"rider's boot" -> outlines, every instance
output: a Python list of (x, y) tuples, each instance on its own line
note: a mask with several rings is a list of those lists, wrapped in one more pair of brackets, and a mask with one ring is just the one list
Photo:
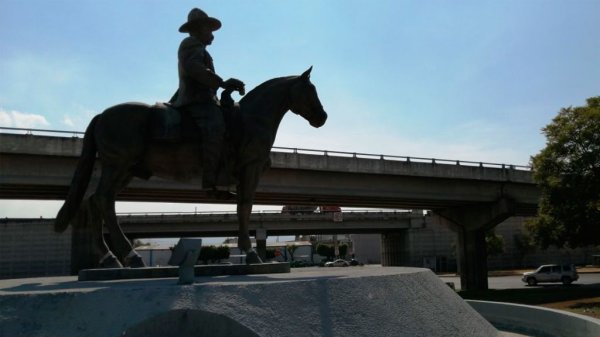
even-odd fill
[(233, 173), (233, 169), (231, 163), (233, 160), (232, 156), (228, 153), (224, 152), (225, 155), (222, 158), (220, 167), (221, 167), (217, 175), (217, 185), (224, 190), (235, 191), (239, 182), (237, 178)]
[(204, 190), (207, 190), (208, 195), (217, 199), (223, 200), (232, 199), (235, 195), (229, 191), (229, 186), (222, 186), (219, 182), (219, 162), (221, 150), (221, 140), (216, 135), (213, 139), (205, 137), (203, 146), (202, 161), (203, 170), (202, 185)]

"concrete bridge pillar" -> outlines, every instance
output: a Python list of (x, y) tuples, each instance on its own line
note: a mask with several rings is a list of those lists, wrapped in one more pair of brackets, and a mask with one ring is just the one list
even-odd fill
[(488, 289), (487, 262), (487, 254), (485, 238), (485, 233), (499, 224), (514, 214), (514, 204), (511, 199), (501, 198), (496, 202), (491, 204), (466, 207), (460, 207), (441, 210), (436, 211), (436, 213), (450, 222), (450, 228), (457, 233), (458, 238), (457, 243), (457, 259), (458, 269), (461, 279), (461, 288), (469, 290), (483, 290)]
[(488, 289), (487, 262), (487, 254), (485, 238), (485, 230), (481, 229), (471, 230), (467, 230), (462, 226), (456, 226), (454, 229), (457, 233), (458, 238), (457, 243), (457, 261), (458, 269), (461, 279), (461, 288), (470, 290), (475, 289)]
[(388, 232), (381, 234), (381, 260), (382, 266), (408, 266), (410, 262), (410, 256), (409, 237), (408, 230), (401, 230), (394, 232)]

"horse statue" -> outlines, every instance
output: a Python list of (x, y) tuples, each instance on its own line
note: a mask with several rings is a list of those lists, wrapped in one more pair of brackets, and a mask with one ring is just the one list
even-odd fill
[[(94, 237), (93, 242), (95, 255), (100, 256), (99, 267), (143, 267), (144, 263), (120, 228), (115, 211), (115, 197), (134, 177), (148, 179), (152, 176), (183, 182), (187, 182), (201, 174), (200, 137), (180, 137), (174, 141), (166, 141), (154, 132), (158, 119), (165, 119), (163, 114), (157, 118), (156, 107), (141, 103), (124, 103), (107, 109), (92, 119), (85, 132), (81, 156), (77, 165), (66, 200), (56, 218), (55, 231), (63, 232), (84, 207), (84, 199), (97, 155), (101, 165), (101, 175), (95, 191), (86, 201), (89, 207), (93, 208), (100, 219), (100, 225), (92, 229)], [(285, 113), (289, 110), (303, 117), (315, 128), (321, 127), (328, 118), (318, 97), (315, 86), (310, 82), (311, 67), (301, 75), (276, 78), (266, 81), (251, 91), (239, 101), (229, 118), (228, 126), (232, 151), (231, 159), (235, 163), (233, 173), (238, 181), (236, 187), (237, 214), (239, 226), (238, 247), (247, 254), (247, 263), (261, 263), (256, 253), (252, 250), (248, 227), (256, 189), (263, 171), (270, 166), (270, 151), (273, 145), (279, 125)], [(102, 225), (108, 229), (114, 254), (109, 248), (102, 234)], [(231, 100), (230, 92), (223, 92), (222, 100)], [(180, 128), (185, 128), (182, 122)], [(182, 113), (179, 118), (184, 119)]]

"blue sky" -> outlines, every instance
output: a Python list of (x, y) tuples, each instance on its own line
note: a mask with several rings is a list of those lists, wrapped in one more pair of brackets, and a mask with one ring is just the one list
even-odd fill
[[(210, 48), (218, 75), (242, 79), (250, 89), (270, 78), (300, 73), (313, 65), (312, 80), (329, 115), (327, 125), (314, 130), (301, 117), (291, 114), (284, 119), (275, 145), (279, 146), (508, 163), (525, 165), (544, 145), (544, 138), (540, 131), (562, 107), (585, 104), (585, 98), (600, 95), (600, 46), (599, 1), (534, 0), (530, 1), (355, 1), (351, 0), (311, 1), (124, 1), (120, 0), (54, 1), (3, 0), (0, 16), (0, 126), (27, 127), (82, 131), (93, 116), (109, 106), (128, 101), (154, 102), (168, 100), (177, 87), (177, 46), (186, 35), (177, 32), (192, 7), (200, 7), (223, 22)], [(0, 216), (15, 216), (15, 202), (0, 202)]]

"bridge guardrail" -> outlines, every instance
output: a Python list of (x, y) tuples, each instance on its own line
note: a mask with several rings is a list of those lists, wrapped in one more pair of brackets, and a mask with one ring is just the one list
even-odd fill
[[(529, 171), (533, 168), (529, 166), (509, 164), (447, 159), (407, 156), (389, 155), (339, 151), (310, 149), (283, 147), (277, 147), (273, 147), (274, 152), (300, 154), (328, 156), (364, 159), (373, 159), (395, 161), (423, 163), (450, 165), (493, 168)], [(33, 135), (33, 132), (55, 134), (69, 134), (74, 138), (78, 138), (84, 134), (84, 132), (76, 131), (55, 130), (26, 128), (0, 127), (0, 130), (10, 133), (14, 133), (23, 132), (27, 135)]]
[[(116, 215), (122, 217), (133, 216), (150, 216), (148, 217), (165, 216), (190, 215), (236, 215), (235, 211), (196, 211), (192, 212), (120, 212)], [(342, 212), (344, 214), (409, 214), (414, 212), (410, 210), (347, 210)], [(258, 210), (252, 212), (253, 215), (268, 214), (286, 214), (279, 210)], [(335, 212), (328, 211), (323, 212), (293, 212), (296, 213), (302, 213), (302, 215), (309, 214), (330, 214)]]

